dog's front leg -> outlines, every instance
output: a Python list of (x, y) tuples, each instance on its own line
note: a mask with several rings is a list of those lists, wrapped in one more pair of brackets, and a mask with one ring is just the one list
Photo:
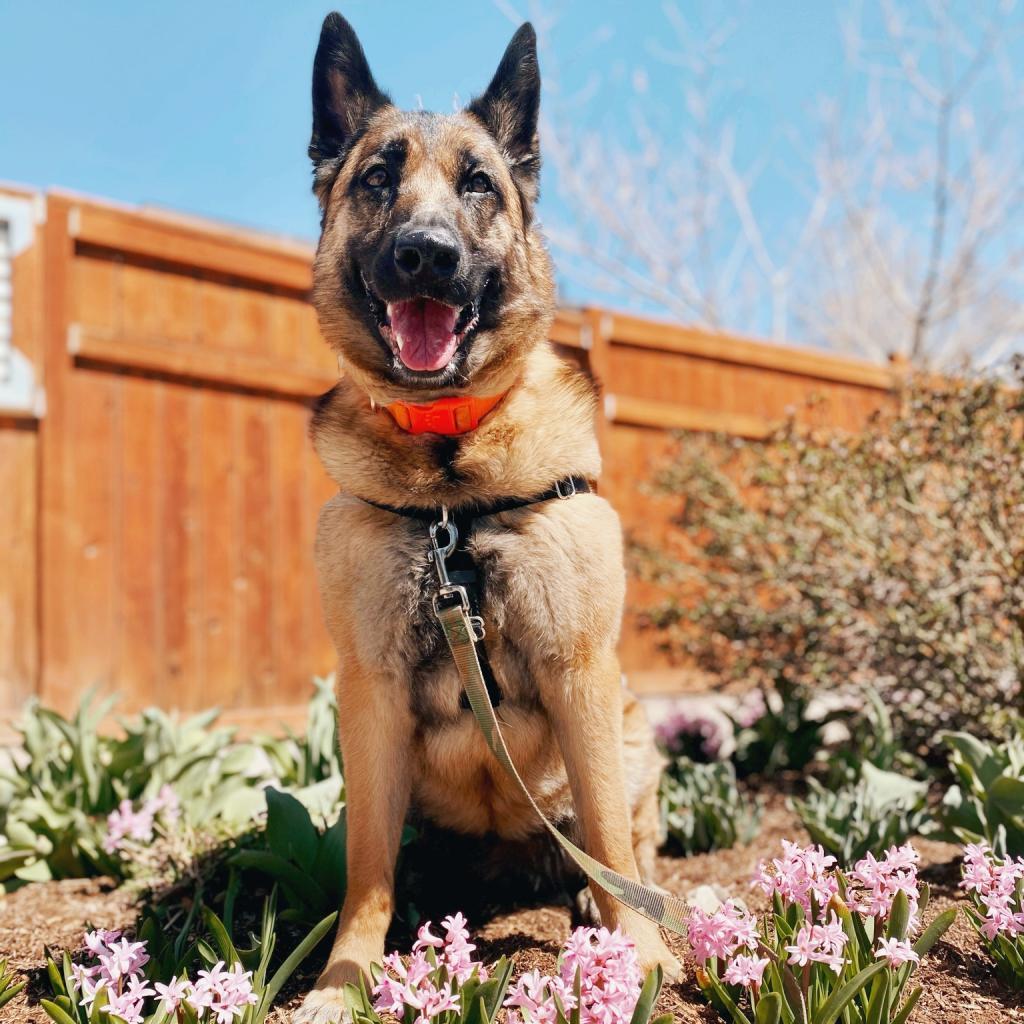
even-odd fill
[(345, 780), (347, 827), (347, 888), (334, 946), (316, 985), (293, 1016), (293, 1024), (326, 1024), (348, 1019), (344, 1012), (343, 987), (348, 982), (358, 983), (360, 972), (369, 975), (369, 964), (381, 961), (394, 903), (394, 869), (409, 801), (411, 772), (409, 763), (413, 734), (412, 720), (404, 694), (398, 695), (387, 682), (347, 665), (338, 675), (339, 729)]
[[(573, 796), (583, 845), (586, 852), (625, 877), (639, 880), (632, 839), (632, 824), (626, 790), (623, 754), (623, 703), (620, 666), (614, 652), (606, 651), (584, 665), (575, 665), (566, 672), (552, 672), (542, 683), (542, 697), (558, 739)], [(660, 964), (669, 978), (679, 977), (681, 966), (662, 940), (658, 927), (644, 916), (620, 903), (598, 886), (590, 887), (605, 927), (621, 927), (635, 942), (642, 967), (647, 971)]]

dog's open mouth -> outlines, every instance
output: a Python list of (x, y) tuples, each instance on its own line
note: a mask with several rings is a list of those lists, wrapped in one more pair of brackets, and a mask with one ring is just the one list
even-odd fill
[(439, 372), (449, 365), (462, 343), (478, 324), (478, 308), (476, 303), (457, 307), (426, 297), (416, 297), (386, 303), (375, 295), (364, 278), (364, 283), (371, 310), (381, 335), (397, 358), (409, 370), (422, 373)]

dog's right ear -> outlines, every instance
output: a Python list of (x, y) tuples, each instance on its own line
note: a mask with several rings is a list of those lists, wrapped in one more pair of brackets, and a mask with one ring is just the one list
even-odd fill
[(308, 152), (315, 165), (327, 160), (343, 159), (360, 132), (375, 111), (391, 101), (375, 83), (363, 50), (353, 28), (345, 18), (335, 12), (325, 17), (314, 62), (312, 87), (313, 117), (312, 135)]

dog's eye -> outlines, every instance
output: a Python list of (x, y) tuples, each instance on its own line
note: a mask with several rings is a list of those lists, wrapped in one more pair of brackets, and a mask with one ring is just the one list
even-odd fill
[(379, 189), (387, 186), (390, 182), (390, 176), (387, 169), (382, 165), (376, 165), (365, 172), (362, 178), (363, 185), (373, 189)]
[(467, 192), (480, 194), (493, 191), (491, 180), (485, 173), (477, 170), (470, 178), (467, 183), (466, 188)]

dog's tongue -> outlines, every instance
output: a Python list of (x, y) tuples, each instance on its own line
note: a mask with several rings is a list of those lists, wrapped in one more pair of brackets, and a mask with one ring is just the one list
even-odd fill
[(459, 311), (451, 306), (426, 298), (417, 298), (388, 304), (388, 315), (401, 360), (408, 369), (416, 371), (435, 371), (443, 368), (451, 361), (458, 345), (458, 339), (454, 331)]

